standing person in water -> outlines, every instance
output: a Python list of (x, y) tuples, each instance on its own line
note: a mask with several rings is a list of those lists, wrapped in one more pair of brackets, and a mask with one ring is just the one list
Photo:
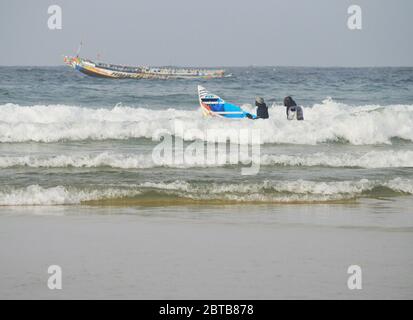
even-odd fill
[(284, 106), (286, 107), (286, 111), (287, 119), (290, 120), (296, 119), (297, 120), (304, 120), (303, 111), (302, 107), (298, 106), (297, 105), (295, 101), (293, 100), (291, 96), (288, 96), (284, 98)]
[[(257, 106), (256, 118), (253, 118), (256, 119), (269, 119), (268, 108), (262, 97), (256, 97), (255, 101), (255, 105)], [(248, 114), (247, 117), (253, 120), (252, 116)]]
[(288, 96), (284, 98), (284, 105), (286, 108), (286, 114), (288, 118), (289, 112), (290, 112), (292, 107), (296, 107), (297, 105), (295, 101), (293, 100), (291, 96)]

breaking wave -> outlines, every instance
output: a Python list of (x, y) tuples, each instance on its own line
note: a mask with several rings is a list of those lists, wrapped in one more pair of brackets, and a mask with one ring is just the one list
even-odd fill
[(138, 191), (133, 192), (120, 189), (111, 188), (104, 190), (82, 190), (74, 188), (60, 186), (45, 188), (38, 185), (31, 185), (25, 188), (9, 188), (3, 191), (0, 191), (0, 205), (6, 206), (27, 205), (55, 205), (80, 204), (81, 202), (108, 198), (116, 198), (136, 195)]
[(275, 182), (265, 181), (261, 183), (242, 183), (238, 184), (222, 183), (201, 184), (184, 181), (163, 182), (159, 183), (149, 182), (126, 187), (111, 187), (103, 189), (91, 189), (60, 186), (46, 188), (34, 184), (24, 188), (13, 188), (9, 187), (0, 191), (0, 205), (4, 206), (89, 204), (102, 205), (109, 204), (126, 205), (131, 204), (142, 205), (146, 204), (161, 205), (193, 203), (203, 202), (207, 203), (304, 203), (338, 201), (354, 199), (364, 197), (391, 196), (395, 194), (413, 194), (413, 180), (400, 178), (395, 178), (387, 181), (366, 180), (322, 182), (301, 180), (293, 181), (279, 181)]
[(345, 153), (335, 154), (320, 152), (310, 154), (290, 155), (262, 155), (261, 160), (261, 165), (299, 166), (310, 167), (314, 166), (335, 167), (350, 167), (373, 168), (392, 168), (413, 167), (413, 151), (407, 150), (400, 150), (398, 151), (390, 150), (388, 151), (372, 151), (364, 153)]
[[(351, 106), (327, 99), (321, 103), (304, 109), (305, 121), (286, 121), (284, 107), (275, 105), (270, 108), (270, 119), (253, 121), (248, 120), (208, 119), (202, 117), (200, 110), (183, 110), (170, 109), (164, 110), (154, 110), (143, 108), (133, 108), (125, 106), (116, 106), (110, 109), (99, 109), (61, 105), (50, 105), (22, 106), (14, 104), (0, 105), (0, 142), (21, 142), (30, 141), (41, 142), (93, 140), (143, 138), (159, 138), (159, 132), (163, 131), (188, 140), (200, 139), (207, 140), (205, 132), (209, 129), (218, 129), (226, 131), (245, 129), (259, 129), (261, 133), (261, 143), (315, 144), (334, 141), (345, 142), (356, 145), (377, 144), (391, 144), (393, 137), (413, 142), (413, 105), (397, 105), (381, 106), (377, 105)], [(176, 119), (180, 121), (183, 131), (175, 132)], [(241, 137), (234, 143), (247, 144), (251, 142), (247, 139)], [(252, 106), (244, 106), (247, 110), (251, 110)]]
[[(22, 167), (39, 168), (64, 168), (68, 167), (81, 168), (90, 168), (107, 167), (123, 169), (144, 169), (158, 167), (181, 168), (225, 166), (228, 162), (225, 158), (222, 163), (212, 164), (210, 163), (206, 164), (205, 157), (192, 155), (188, 161), (180, 162), (174, 162), (174, 159), (161, 159), (162, 161), (154, 161), (151, 154), (130, 154), (104, 152), (96, 154), (78, 155), (73, 154), (69, 155), (39, 156), (0, 156), (0, 168)], [(386, 151), (372, 151), (364, 153), (340, 153), (336, 154), (323, 152), (300, 154), (278, 154), (262, 154), (260, 160), (260, 165), (267, 166), (297, 166), (310, 167), (314, 166), (333, 167), (351, 167), (374, 168), (392, 168), (413, 167), (413, 151), (409, 150), (390, 150)], [(248, 156), (243, 157), (241, 153), (238, 164), (244, 163)]]

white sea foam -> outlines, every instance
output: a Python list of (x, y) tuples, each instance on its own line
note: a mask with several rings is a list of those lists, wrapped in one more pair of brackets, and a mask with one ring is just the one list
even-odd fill
[(239, 202), (294, 202), (299, 201), (306, 202), (339, 200), (356, 198), (366, 196), (376, 188), (386, 188), (396, 193), (413, 194), (413, 180), (400, 177), (385, 181), (364, 179), (351, 181), (337, 181), (323, 182), (302, 180), (290, 181), (266, 181), (259, 183), (222, 183), (196, 184), (185, 181), (161, 182), (147, 182), (135, 185), (128, 185), (127, 188), (113, 186), (100, 189), (94, 189), (59, 186), (51, 187), (42, 187), (38, 185), (32, 185), (21, 188), (8, 187), (0, 189), (0, 205), (5, 206), (30, 205), (60, 205), (77, 204), (93, 200), (100, 200), (121, 199), (131, 197), (144, 197), (148, 191), (155, 190), (160, 194), (164, 194), (180, 198), (199, 200), (227, 200)]
[(206, 185), (194, 185), (185, 181), (178, 181), (167, 183), (158, 183), (148, 182), (140, 185), (140, 187), (171, 191), (178, 191), (179, 195), (195, 199), (219, 199), (239, 201), (276, 202), (317, 201), (325, 201), (349, 199), (359, 197), (364, 193), (379, 187), (387, 188), (395, 192), (409, 194), (413, 194), (413, 180), (398, 177), (387, 181), (373, 180), (364, 179), (353, 181), (337, 181), (323, 182), (302, 180), (288, 181), (265, 181), (261, 183), (257, 183), (223, 184), (213, 183)]
[[(86, 168), (108, 167), (124, 169), (142, 169), (158, 167), (184, 168), (197, 167), (207, 167), (222, 166), (228, 163), (224, 161), (216, 164), (206, 163), (205, 158), (199, 155), (192, 155), (189, 161), (175, 163), (173, 159), (164, 158), (161, 163), (153, 161), (151, 154), (130, 154), (104, 152), (95, 154), (73, 154), (46, 156), (42, 155), (22, 156), (0, 156), (0, 168), (6, 168), (24, 166), (34, 168), (63, 168), (67, 167)], [(349, 167), (377, 168), (404, 167), (413, 167), (413, 151), (409, 150), (389, 150), (387, 151), (373, 151), (362, 153), (328, 153), (322, 152), (302, 154), (262, 154), (260, 160), (260, 165), (271, 166), (304, 166)], [(244, 158), (242, 153), (239, 158), (241, 162)]]
[(21, 166), (36, 168), (55, 168), (74, 167), (79, 168), (83, 167), (87, 168), (102, 167), (106, 166), (109, 167), (125, 169), (132, 168), (142, 169), (156, 167), (150, 155), (136, 155), (114, 154), (105, 152), (94, 155), (68, 155), (44, 156), (0, 156), (0, 168), (5, 168)]
[(323, 182), (300, 180), (291, 181), (265, 181), (261, 183), (228, 183), (224, 184), (218, 183), (212, 183), (204, 185), (197, 185), (184, 181), (177, 181), (166, 183), (148, 182), (138, 185), (145, 188), (153, 188), (163, 190), (171, 190), (187, 192), (198, 194), (215, 194), (224, 196), (227, 194), (248, 194), (261, 193), (259, 194), (272, 193), (311, 194), (327, 195), (340, 194), (355, 194), (370, 190), (379, 185), (383, 185), (383, 183), (363, 179), (356, 181), (345, 181)]
[(129, 190), (110, 188), (102, 190), (94, 189), (96, 190), (81, 190), (74, 188), (60, 186), (45, 188), (38, 185), (31, 185), (25, 188), (8, 188), (5, 190), (0, 191), (0, 205), (5, 206), (28, 205), (55, 205), (78, 204), (84, 201), (123, 197), (136, 195), (140, 192), (136, 190)]
[(261, 156), (261, 165), (303, 166), (350, 167), (377, 168), (406, 167), (413, 167), (413, 151), (409, 150), (390, 150), (386, 151), (373, 151), (362, 153), (330, 153), (320, 152), (308, 154), (286, 155), (269, 155), (265, 154)]
[[(207, 129), (236, 130), (245, 128), (260, 129), (262, 143), (316, 144), (328, 141), (347, 141), (354, 145), (373, 144), (389, 144), (394, 137), (413, 141), (413, 105), (367, 106), (350, 106), (327, 99), (320, 104), (305, 108), (305, 121), (289, 121), (285, 119), (285, 107), (272, 105), (269, 120), (235, 120), (212, 118), (204, 118), (199, 110), (188, 111), (171, 109), (165, 110), (157, 110), (119, 106), (109, 109), (97, 109), (63, 105), (33, 106), (21, 106), (13, 104), (0, 105), (0, 142), (19, 142), (28, 141), (51, 142), (65, 140), (151, 138), (161, 130), (174, 134), (175, 120), (179, 120), (183, 126), (183, 138), (187, 140), (206, 138), (204, 133)], [(248, 143), (250, 142), (241, 140), (237, 143)], [(251, 105), (244, 108), (251, 109)]]

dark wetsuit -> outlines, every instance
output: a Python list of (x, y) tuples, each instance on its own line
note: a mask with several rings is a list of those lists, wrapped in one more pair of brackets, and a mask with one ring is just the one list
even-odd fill
[(289, 110), (293, 107), (296, 107), (297, 106), (295, 101), (289, 96), (288, 96), (284, 98), (284, 105), (286, 108), (286, 113), (288, 117)]
[(267, 119), (269, 118), (268, 109), (267, 105), (264, 103), (260, 104), (256, 103), (257, 107), (257, 118), (263, 119)]

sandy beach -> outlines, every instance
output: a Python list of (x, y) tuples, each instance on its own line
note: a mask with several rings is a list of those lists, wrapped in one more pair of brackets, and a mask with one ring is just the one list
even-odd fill
[[(0, 298), (49, 299), (236, 299), (340, 299), (410, 299), (413, 295), (413, 253), (411, 249), (413, 238), (413, 218), (405, 208), (412, 200), (410, 196), (398, 201), (370, 201), (349, 205), (305, 205), (204, 207), (90, 207), (86, 206), (30, 207), (9, 207), (0, 209)], [(363, 290), (349, 290), (347, 286), (347, 267), (356, 264), (363, 270)], [(63, 290), (50, 290), (47, 286), (47, 267), (55, 264), (62, 267)]]

